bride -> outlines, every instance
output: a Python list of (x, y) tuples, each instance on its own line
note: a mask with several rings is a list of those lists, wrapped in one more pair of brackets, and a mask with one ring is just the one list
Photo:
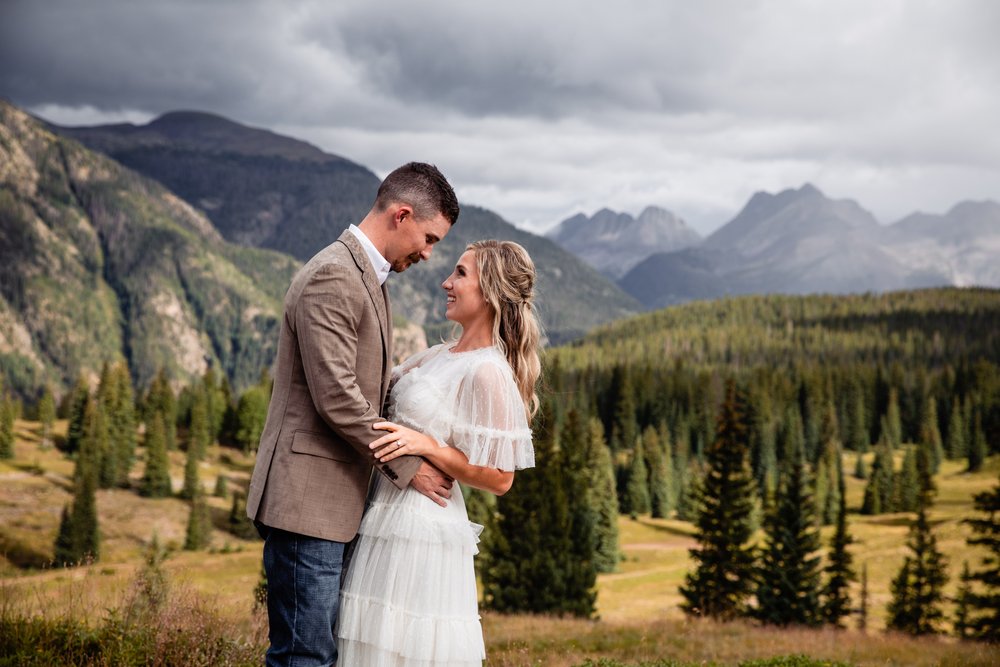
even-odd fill
[[(532, 306), (535, 271), (527, 252), (515, 242), (485, 240), (470, 244), (442, 286), (447, 294), (446, 317), (462, 327), (459, 339), (418, 353), (394, 369), (388, 421), (375, 426), (388, 432), (370, 445), (382, 462), (404, 455), (420, 455), (458, 481), (502, 496), (511, 487), (515, 470), (533, 466), (534, 457), (528, 421), (538, 406), (535, 386), (540, 370), (538, 351), (540, 331)], [(481, 526), (469, 522), (460, 489), (455, 485), (450, 503), (442, 507), (409, 487), (401, 490), (377, 476), (342, 589), (337, 635), (342, 667), (416, 667), (481, 665), (485, 655), (473, 562)]]

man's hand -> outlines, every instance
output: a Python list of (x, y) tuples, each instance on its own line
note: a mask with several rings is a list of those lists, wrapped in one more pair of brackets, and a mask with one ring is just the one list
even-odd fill
[(446, 506), (446, 500), (450, 498), (451, 494), (450, 490), (453, 484), (453, 480), (444, 474), (436, 467), (424, 461), (410, 482), (412, 487), (442, 507)]

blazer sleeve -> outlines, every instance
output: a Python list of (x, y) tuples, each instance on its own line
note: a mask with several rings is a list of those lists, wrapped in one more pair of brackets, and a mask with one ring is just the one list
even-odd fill
[(384, 474), (400, 489), (407, 486), (422, 462), (421, 457), (405, 456), (385, 464), (377, 462), (368, 445), (383, 433), (371, 427), (382, 420), (378, 408), (365, 398), (358, 384), (356, 372), (360, 361), (358, 330), (368, 295), (363, 285), (357, 280), (354, 269), (332, 263), (318, 270), (304, 287), (300, 295), (295, 314), (296, 334), (309, 391), (316, 410), (333, 431), (345, 442), (355, 449), (364, 460)]

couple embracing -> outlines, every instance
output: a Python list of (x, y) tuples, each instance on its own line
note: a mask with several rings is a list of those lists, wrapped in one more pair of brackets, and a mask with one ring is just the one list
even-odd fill
[(487, 240), (470, 244), (444, 282), (447, 317), (461, 327), (459, 339), (424, 350), (392, 369), (392, 315), (385, 283), (388, 276), (426, 258), (457, 220), (460, 206), (444, 175), (431, 165), (411, 162), (387, 175), (366, 218), (310, 260), (294, 277), (285, 299), (270, 405), (248, 494), (247, 510), (264, 539), (264, 565), (268, 581), (269, 665), (368, 667), (480, 665), (485, 655), (472, 559), (481, 527), (469, 522), (458, 481), (500, 495), (511, 487), (515, 470), (534, 465), (529, 419), (537, 406), (539, 329), (532, 304), (536, 271), (525, 250), (515, 243)]

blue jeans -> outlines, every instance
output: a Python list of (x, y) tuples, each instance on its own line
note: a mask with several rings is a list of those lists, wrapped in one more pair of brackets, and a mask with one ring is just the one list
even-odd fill
[(264, 540), (263, 561), (268, 584), (267, 601), (270, 646), (266, 655), (266, 667), (330, 667), (336, 664), (337, 654), (334, 632), (337, 617), (345, 544), (302, 535), (268, 527), (258, 523), (257, 528)]

